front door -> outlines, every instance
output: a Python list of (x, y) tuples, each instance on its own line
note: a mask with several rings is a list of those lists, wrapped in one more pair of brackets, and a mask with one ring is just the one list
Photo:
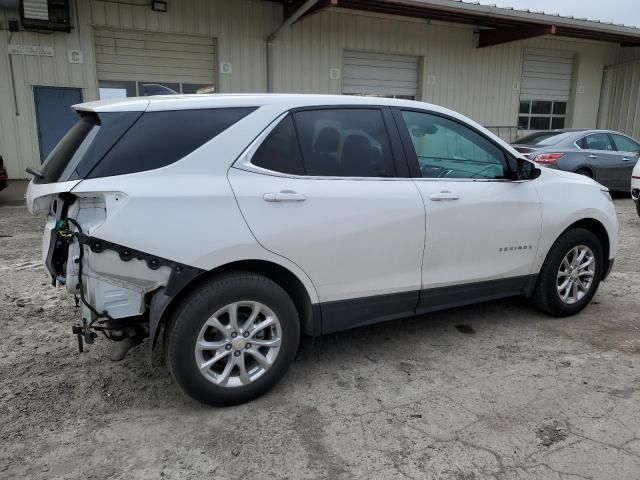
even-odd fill
[(539, 197), (531, 181), (512, 181), (507, 179), (508, 168), (504, 152), (487, 138), (458, 121), (423, 111), (408, 110), (395, 113), (401, 126), (410, 161), (414, 162), (419, 176), (415, 182), (422, 195), (427, 210), (427, 227), (422, 277), (423, 285), (419, 311), (473, 300), (494, 298), (520, 292), (528, 280), (536, 254), (541, 230), (541, 210)]
[(45, 160), (54, 147), (69, 129), (78, 122), (78, 116), (72, 111), (71, 106), (82, 102), (82, 90), (78, 88), (34, 86), (33, 89), (41, 164)]
[(424, 245), (425, 215), (422, 199), (411, 179), (397, 177), (396, 163), (387, 129), (389, 118), (378, 108), (326, 108), (295, 112), (285, 117), (270, 131), (250, 159), (229, 171), (229, 179), (249, 228), (263, 247), (296, 263), (312, 279), (321, 302), (324, 333), (413, 313), (417, 303), (421, 282), (421, 265)]
[(594, 133), (586, 136), (576, 142), (586, 156), (588, 161), (591, 166), (594, 173), (595, 180), (611, 189), (616, 189), (619, 182), (617, 177), (619, 173), (619, 166), (621, 162), (621, 158), (617, 153), (609, 136), (607, 133)]
[(629, 192), (631, 187), (631, 178), (632, 172), (640, 154), (640, 145), (630, 138), (620, 134), (611, 134), (611, 135), (618, 159), (618, 165), (616, 179), (617, 179), (616, 186), (619, 190)]

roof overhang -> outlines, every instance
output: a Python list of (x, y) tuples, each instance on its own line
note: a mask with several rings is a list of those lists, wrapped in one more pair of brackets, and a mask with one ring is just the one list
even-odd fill
[[(640, 46), (640, 28), (549, 14), (465, 2), (458, 0), (319, 0), (316, 6), (310, 13), (332, 6), (348, 9), (465, 24), (480, 27), (478, 46), (480, 48), (542, 35), (552, 35), (606, 42), (617, 43), (623, 46)], [(281, 0), (286, 9), (294, 7), (298, 2), (291, 0)]]

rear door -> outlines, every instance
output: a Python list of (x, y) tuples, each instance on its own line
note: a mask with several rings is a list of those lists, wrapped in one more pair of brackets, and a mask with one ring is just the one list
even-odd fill
[(390, 127), (396, 128), (388, 110), (381, 108), (331, 108), (294, 111), (279, 119), (263, 133), (229, 172), (229, 178), (242, 212), (255, 237), (263, 247), (296, 263), (312, 279), (322, 303), (323, 333), (414, 313), (421, 283), (421, 268), (425, 231), (425, 209), (420, 194), (407, 174), (407, 169), (397, 137), (388, 133)]
[(591, 165), (596, 180), (609, 188), (617, 188), (618, 179), (617, 178), (619, 165), (621, 160), (617, 153), (609, 136), (607, 133), (592, 133), (583, 137), (576, 142), (586, 157), (586, 161)]
[(504, 152), (490, 140), (468, 126), (456, 120), (423, 110), (401, 110), (396, 112), (397, 122), (402, 125), (405, 148), (411, 166), (415, 167), (415, 182), (422, 195), (427, 210), (427, 227), (423, 268), (423, 290), (418, 311), (426, 311), (445, 306), (501, 297), (523, 292), (527, 284), (537, 250), (541, 229), (541, 214), (540, 201), (532, 181), (513, 181), (508, 179), (509, 167)]
[(614, 146), (616, 149), (619, 163), (618, 164), (616, 178), (618, 186), (621, 190), (626, 191), (630, 189), (631, 174), (640, 154), (640, 144), (639, 144), (627, 136), (620, 134), (611, 134)]

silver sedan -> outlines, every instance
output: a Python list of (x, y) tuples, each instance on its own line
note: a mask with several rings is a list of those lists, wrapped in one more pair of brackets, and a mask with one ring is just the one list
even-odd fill
[(512, 146), (527, 157), (539, 164), (589, 176), (612, 190), (629, 192), (630, 188), (631, 173), (640, 155), (640, 143), (633, 139), (621, 133), (607, 130), (551, 130), (549, 131), (539, 131), (517, 139)]

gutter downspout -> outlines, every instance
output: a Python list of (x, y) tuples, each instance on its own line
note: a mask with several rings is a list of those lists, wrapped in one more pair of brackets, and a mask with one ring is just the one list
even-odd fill
[(273, 68), (273, 54), (274, 42), (278, 36), (295, 22), (320, 0), (307, 0), (294, 12), (275, 30), (267, 37), (266, 44), (266, 56), (267, 78), (267, 93), (273, 93), (273, 79), (274, 75)]

